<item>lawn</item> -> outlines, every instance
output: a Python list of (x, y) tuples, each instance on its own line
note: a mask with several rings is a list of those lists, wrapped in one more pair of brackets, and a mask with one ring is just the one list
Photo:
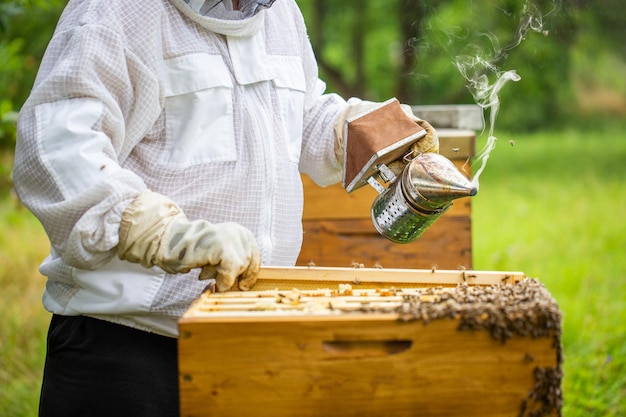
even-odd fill
[[(564, 354), (564, 417), (626, 416), (626, 268), (626, 129), (619, 126), (608, 126), (583, 132), (575, 130), (518, 135), (498, 133), (498, 143), (480, 180), (480, 191), (473, 201), (473, 238), (474, 268), (489, 270), (519, 270), (543, 282), (557, 301), (564, 315), (562, 339)], [(45, 345), (45, 337), (48, 315), (41, 307), (40, 298), (45, 281), (36, 270), (48, 247), (41, 225), (6, 192), (0, 200), (0, 286), (3, 295), (0, 299), (0, 388), (0, 415), (11, 417), (35, 417)]]
[(499, 142), (490, 159), (473, 206), (473, 235), (474, 265), (475, 269), (520, 270), (542, 281), (557, 301), (564, 315), (562, 343), (564, 348), (564, 417), (626, 416), (626, 217), (626, 130), (619, 127), (611, 127), (595, 131), (571, 131), (517, 136), (499, 135)]

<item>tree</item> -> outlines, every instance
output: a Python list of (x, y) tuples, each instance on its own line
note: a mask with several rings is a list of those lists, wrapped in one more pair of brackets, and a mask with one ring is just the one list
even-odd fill
[(13, 0), (0, 3), (0, 60), (1, 64), (0, 69), (0, 147), (12, 148), (15, 142), (15, 128), (16, 112), (21, 108), (31, 89), (44, 52), (63, 8), (67, 0)]
[(601, 0), (594, 2), (583, 0), (502, 0), (496, 1), (434, 0), (348, 0), (340, 2), (329, 0), (298, 0), (309, 26), (312, 42), (320, 64), (320, 73), (330, 89), (344, 96), (359, 96), (366, 99), (379, 100), (394, 96), (409, 104), (464, 104), (477, 102), (477, 87), (494, 84), (504, 72), (514, 70), (521, 74), (521, 82), (502, 89), (498, 98), (507, 103), (507, 114), (500, 119), (501, 126), (520, 129), (560, 123), (577, 110), (571, 79), (572, 67), (570, 52), (577, 47), (580, 26), (592, 22), (600, 31), (613, 38), (616, 48), (624, 48), (614, 26), (606, 31), (600, 30), (604, 22), (622, 23), (626, 23), (626, 13), (617, 12), (626, 9), (618, 0)]

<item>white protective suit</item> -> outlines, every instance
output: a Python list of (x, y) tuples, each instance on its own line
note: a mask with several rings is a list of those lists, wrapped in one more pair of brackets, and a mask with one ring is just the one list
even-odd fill
[(187, 0), (70, 0), (44, 58), (32, 94), (20, 113), (14, 173), (14, 184), (22, 201), (40, 219), (51, 241), (51, 253), (39, 269), (48, 279), (42, 303), (51, 312), (63, 315), (86, 315), (170, 336), (177, 335), (177, 319), (208, 283), (197, 279), (199, 270), (171, 275), (156, 267), (148, 268), (116, 258), (120, 219), (127, 206), (146, 188), (165, 195), (181, 207), (189, 219), (205, 219), (213, 223), (236, 222), (248, 228), (256, 237), (264, 265), (294, 265), (301, 246), (303, 192), (299, 172), (304, 172), (322, 186), (341, 179), (341, 165), (334, 153), (333, 123), (346, 104), (337, 95), (325, 95), (301, 14), (294, 0), (277, 0), (272, 6), (242, 19), (228, 19), (229, 13), (216, 6), (223, 19), (198, 14), (191, 8), (205, 5), (205, 1)]

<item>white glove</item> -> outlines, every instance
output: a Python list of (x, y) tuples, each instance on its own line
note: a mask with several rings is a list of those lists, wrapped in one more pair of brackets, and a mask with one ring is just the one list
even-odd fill
[(123, 213), (119, 233), (118, 255), (121, 259), (140, 264), (145, 267), (158, 266), (169, 273), (185, 273), (194, 268), (202, 268), (199, 279), (215, 278), (218, 291), (226, 291), (233, 287), (237, 281), (239, 290), (249, 290), (256, 282), (260, 267), (260, 257), (256, 239), (248, 229), (236, 223), (224, 223), (212, 224), (204, 220), (189, 221), (180, 208), (173, 202), (163, 195), (149, 191), (144, 191), (129, 206)]

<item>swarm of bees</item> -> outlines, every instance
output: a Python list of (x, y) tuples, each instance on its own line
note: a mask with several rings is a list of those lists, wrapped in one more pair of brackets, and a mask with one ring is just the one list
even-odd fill
[[(557, 365), (553, 367), (535, 367), (534, 371), (535, 385), (521, 405), (519, 417), (537, 417), (552, 414), (561, 409), (563, 398), (561, 388), (563, 373), (561, 367), (562, 362), (561, 329), (562, 316), (555, 301), (541, 283), (533, 279), (526, 279), (516, 284), (503, 283), (491, 286), (471, 286), (466, 283), (461, 284), (451, 291), (437, 291), (437, 302), (425, 302), (418, 300), (413, 296), (406, 297), (400, 311), (402, 320), (422, 320), (426, 323), (432, 320), (444, 318), (458, 319), (458, 331), (487, 330), (495, 340), (504, 343), (513, 336), (530, 337), (552, 337), (553, 345), (557, 353)], [(534, 362), (534, 358), (530, 354), (524, 359), (530, 363)]]
[(446, 318), (460, 319), (458, 330), (488, 330), (493, 338), (503, 343), (514, 335), (525, 337), (544, 337), (557, 333), (560, 337), (561, 314), (556, 303), (541, 283), (533, 279), (525, 279), (524, 281), (514, 284), (503, 283), (498, 285), (484, 286), (476, 286), (463, 283), (454, 288), (448, 288), (444, 290), (428, 289), (438, 294), (436, 303), (421, 301), (413, 295), (405, 295), (404, 304), (400, 310), (402, 320), (420, 319), (427, 322), (435, 319)]

